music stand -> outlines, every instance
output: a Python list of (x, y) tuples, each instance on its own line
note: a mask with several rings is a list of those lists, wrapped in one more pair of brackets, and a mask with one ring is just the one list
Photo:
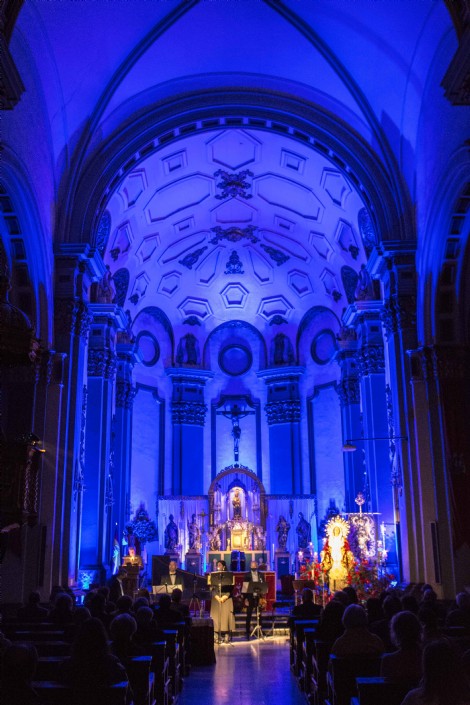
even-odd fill
[(263, 634), (260, 622), (259, 601), (260, 596), (266, 595), (269, 590), (269, 586), (267, 582), (253, 581), (248, 581), (243, 583), (243, 594), (251, 594), (256, 601), (256, 625), (249, 636), (256, 636), (264, 640), (265, 638), (264, 634)]
[(189, 613), (191, 613), (191, 609), (193, 609), (193, 616), (195, 616), (201, 612), (200, 601), (196, 591), (197, 589), (197, 579), (195, 571), (193, 577), (193, 592), (192, 597), (189, 604)]
[[(233, 573), (228, 571), (218, 571), (210, 573), (210, 581), (211, 587), (218, 587), (218, 595), (220, 599), (222, 592), (222, 586), (233, 586), (234, 580)], [(222, 606), (219, 598), (219, 607), (218, 644), (222, 643), (221, 636), (221, 610)]]

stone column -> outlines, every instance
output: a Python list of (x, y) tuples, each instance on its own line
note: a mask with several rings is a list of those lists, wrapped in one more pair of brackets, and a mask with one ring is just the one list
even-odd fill
[(394, 463), (392, 474), (394, 498), (394, 510), (402, 577), (407, 580), (419, 581), (423, 578), (419, 571), (417, 544), (417, 532), (420, 528), (416, 525), (413, 503), (413, 465), (415, 460), (413, 429), (409, 423), (413, 415), (413, 405), (410, 382), (411, 378), (411, 370), (406, 351), (417, 347), (416, 321), (416, 281), (415, 258), (413, 244), (404, 243), (398, 247), (393, 243), (394, 249), (380, 253), (373, 251), (370, 261), (372, 275), (380, 278), (382, 283), (384, 307), (381, 317), (385, 335), (385, 355), (388, 365), (387, 379), (390, 389), (388, 403), (392, 406), (395, 426)]
[(355, 303), (349, 307), (343, 317), (348, 326), (354, 326), (357, 333), (358, 361), (360, 372), (361, 404), (364, 440), (362, 445), (364, 449), (366, 479), (368, 486), (365, 507), (367, 511), (376, 513), (379, 521), (389, 526), (394, 525), (393, 500), (391, 482), (387, 415), (384, 348), (380, 316), (382, 309), (382, 301), (364, 300)]
[(118, 334), (117, 353), (117, 367), (115, 401), (115, 417), (113, 427), (113, 486), (112, 527), (113, 537), (117, 528), (120, 541), (125, 524), (129, 521), (131, 457), (132, 453), (132, 411), (136, 391), (132, 378), (132, 372), (134, 365), (138, 360), (135, 344), (126, 340), (125, 334)]
[(116, 348), (117, 330), (127, 327), (127, 320), (123, 310), (113, 304), (97, 303), (89, 306), (92, 317), (87, 367), (88, 371), (87, 391), (88, 395), (85, 430), (85, 459), (83, 473), (84, 486), (80, 554), (80, 571), (96, 571), (96, 576), (92, 579), (103, 578), (112, 557), (112, 507), (114, 502), (111, 451), (114, 386), (117, 365)]
[(169, 368), (166, 373), (171, 377), (173, 385), (172, 406), (173, 440), (172, 444), (173, 454), (171, 495), (200, 495), (205, 494), (203, 466), (204, 450), (203, 445), (204, 437), (203, 432), (207, 407), (204, 397), (204, 387), (207, 380), (213, 378), (213, 373), (203, 370), (187, 368)]
[[(358, 363), (357, 342), (357, 336), (353, 328), (343, 328), (339, 342), (339, 349), (335, 357), (341, 369), (341, 378), (336, 387), (340, 401), (343, 438), (343, 443), (351, 439), (357, 439), (363, 437), (362, 421), (360, 403), (360, 368)], [(364, 491), (364, 460), (362, 452), (345, 452), (343, 456), (344, 462), (346, 512), (356, 512), (357, 506), (354, 501), (358, 493)], [(354, 441), (355, 445), (362, 448), (362, 444)]]
[(443, 593), (448, 598), (470, 581), (469, 555), (470, 535), (468, 520), (468, 505), (470, 498), (470, 483), (468, 471), (470, 464), (470, 441), (467, 429), (470, 410), (470, 354), (466, 346), (444, 345), (422, 347), (410, 352), (413, 368), (413, 390), (416, 407), (415, 424), (417, 436), (419, 480), (415, 487), (416, 499), (416, 512), (420, 512), (422, 531), (420, 538), (423, 559), (432, 583), (441, 584)]
[(60, 417), (60, 434), (57, 479), (57, 505), (60, 509), (60, 515), (56, 517), (57, 528), (54, 532), (53, 554), (54, 574), (59, 576), (57, 583), (62, 584), (76, 583), (78, 572), (81, 494), (83, 487), (80, 460), (80, 440), (82, 417), (84, 379), (86, 364), (86, 351), (91, 320), (88, 308), (88, 296), (92, 282), (101, 278), (105, 270), (100, 256), (86, 244), (62, 244), (55, 251), (55, 301), (54, 318), (55, 348), (58, 353), (64, 353), (63, 386), (63, 411)]
[(263, 378), (267, 386), (267, 401), (265, 408), (269, 431), (271, 478), (271, 494), (301, 494), (305, 491), (303, 485), (300, 420), (301, 412), (301, 403), (299, 389), (299, 379), (305, 371), (304, 367), (286, 366), (264, 370), (258, 373), (258, 377)]

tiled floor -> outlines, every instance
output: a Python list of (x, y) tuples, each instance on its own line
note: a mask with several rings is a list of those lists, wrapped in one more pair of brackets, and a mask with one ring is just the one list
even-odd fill
[(249, 642), (236, 641), (233, 646), (215, 646), (217, 662), (216, 666), (193, 668), (185, 681), (178, 705), (271, 705), (276, 704), (305, 705), (305, 701), (290, 671), (289, 664), (289, 645), (286, 636), (261, 642), (257, 640)]

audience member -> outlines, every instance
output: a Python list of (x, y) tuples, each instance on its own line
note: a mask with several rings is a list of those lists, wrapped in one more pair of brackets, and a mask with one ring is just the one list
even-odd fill
[(117, 601), (116, 604), (116, 611), (114, 615), (115, 616), (126, 613), (129, 614), (131, 613), (133, 607), (133, 603), (132, 598), (126, 595), (122, 595)]
[(381, 601), (376, 597), (369, 597), (366, 602), (366, 609), (368, 621), (369, 625), (384, 619), (384, 615)]
[(421, 684), (418, 688), (411, 690), (404, 699), (402, 705), (470, 705), (470, 687), (458, 654), (447, 641), (439, 640), (427, 644), (423, 653), (423, 676)]
[(322, 606), (314, 604), (314, 595), (312, 590), (308, 588), (304, 588), (302, 591), (302, 603), (293, 607), (292, 616), (295, 619), (310, 620), (319, 618), (322, 612)]
[(418, 616), (422, 629), (422, 645), (439, 639), (441, 635), (439, 628), (439, 622), (437, 612), (433, 609), (432, 605), (424, 604), (419, 607)]
[(142, 606), (138, 609), (135, 615), (137, 627), (134, 637), (134, 642), (144, 649), (158, 639), (158, 632), (156, 623), (154, 619), (154, 611), (149, 607)]
[(110, 625), (111, 647), (112, 653), (119, 658), (124, 667), (128, 666), (130, 659), (136, 656), (142, 655), (142, 650), (134, 640), (134, 636), (137, 629), (137, 625), (134, 617), (129, 614), (120, 614), (114, 618)]
[(344, 632), (334, 643), (331, 649), (331, 654), (338, 656), (361, 655), (381, 655), (384, 651), (384, 645), (381, 639), (377, 636), (369, 631), (367, 624), (367, 616), (365, 610), (359, 605), (352, 604), (345, 609), (342, 620), (344, 628)]
[(410, 594), (406, 594), (402, 596), (401, 601), (402, 611), (409, 611), (416, 615), (418, 614), (419, 606), (418, 601), (414, 595)]
[(358, 599), (356, 591), (352, 586), (347, 586), (341, 591), (347, 595), (349, 604), (358, 604)]
[(422, 673), (421, 626), (416, 615), (408, 611), (402, 611), (393, 616), (391, 623), (391, 641), (397, 647), (397, 651), (382, 655), (380, 675), (393, 681), (409, 683), (410, 687), (418, 683)]
[(116, 656), (111, 654), (103, 624), (99, 619), (92, 618), (82, 624), (72, 645), (70, 658), (65, 659), (60, 669), (59, 680), (72, 688), (77, 701), (89, 704), (92, 697), (96, 695), (100, 688), (104, 688), (116, 683), (128, 680), (125, 669)]
[(56, 596), (54, 606), (49, 612), (48, 617), (48, 621), (61, 626), (67, 625), (73, 622), (73, 599), (66, 593), (61, 593)]
[(189, 608), (188, 605), (182, 603), (182, 596), (183, 594), (180, 588), (174, 588), (171, 595), (171, 609), (177, 612), (179, 616), (186, 619), (190, 618)]
[(331, 646), (344, 631), (342, 619), (345, 609), (344, 605), (340, 602), (336, 600), (332, 600), (326, 605), (320, 618), (320, 623), (316, 631), (318, 640), (322, 641)]
[(40, 592), (34, 591), (29, 594), (27, 603), (22, 607), (18, 609), (17, 616), (18, 620), (25, 622), (34, 622), (34, 623), (47, 621), (48, 617), (48, 610), (40, 606)]
[(384, 619), (383, 619), (371, 624), (370, 628), (371, 632), (379, 637), (383, 642), (386, 651), (393, 651), (394, 647), (391, 641), (390, 632), (390, 624), (393, 616), (401, 611), (401, 603), (399, 598), (395, 595), (387, 595), (383, 602)]
[(164, 628), (172, 625), (176, 622), (180, 621), (180, 615), (171, 608), (171, 597), (167, 594), (162, 594), (159, 599), (158, 608), (154, 612), (155, 619), (159, 628)]
[(31, 644), (13, 643), (6, 650), (3, 657), (1, 680), (1, 699), (2, 705), (39, 705), (40, 700), (32, 685), (33, 680), (37, 665), (38, 657), (35, 647)]
[(470, 631), (470, 594), (466, 592), (459, 592), (456, 597), (456, 606), (447, 613), (445, 623), (447, 627), (462, 627), (469, 631)]

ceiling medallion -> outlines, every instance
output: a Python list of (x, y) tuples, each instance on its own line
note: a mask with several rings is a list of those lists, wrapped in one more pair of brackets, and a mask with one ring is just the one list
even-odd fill
[(240, 228), (233, 226), (225, 229), (220, 226), (217, 226), (210, 229), (217, 234), (211, 241), (210, 239), (210, 244), (216, 245), (222, 240), (227, 240), (230, 242), (237, 243), (244, 239), (248, 240), (253, 244), (257, 243), (260, 240), (253, 234), (257, 227), (255, 226), (248, 226), (245, 228)]
[(245, 193), (247, 189), (251, 188), (251, 184), (245, 180), (248, 177), (253, 177), (254, 175), (250, 170), (244, 170), (238, 173), (230, 174), (223, 170), (219, 169), (214, 173), (214, 177), (221, 176), (221, 182), (215, 186), (222, 189), (222, 193), (215, 196), (215, 198), (220, 199), (240, 197), (241, 198), (248, 199), (252, 198), (252, 195)]

